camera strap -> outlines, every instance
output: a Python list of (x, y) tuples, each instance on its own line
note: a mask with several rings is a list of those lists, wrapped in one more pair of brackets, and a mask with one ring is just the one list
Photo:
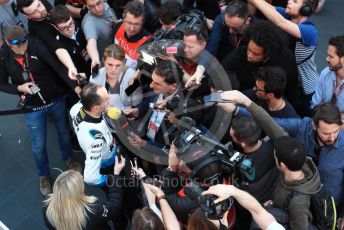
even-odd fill
[(31, 70), (29, 66), (29, 61), (28, 52), (25, 52), (25, 59), (23, 64), (24, 64), (23, 68), (26, 73), (27, 73), (29, 78), (30, 78), (31, 82), (35, 84), (35, 82), (33, 78), (33, 76), (31, 72)]

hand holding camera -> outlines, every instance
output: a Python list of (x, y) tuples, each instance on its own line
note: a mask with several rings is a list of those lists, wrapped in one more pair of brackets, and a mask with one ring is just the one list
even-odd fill
[(30, 87), (34, 85), (34, 83), (32, 82), (27, 82), (21, 85), (18, 85), (17, 90), (20, 92), (28, 94), (33, 94), (30, 88)]
[[(184, 187), (185, 194), (193, 200), (198, 202), (200, 204), (203, 214), (208, 218), (213, 220), (217, 220), (222, 219), (226, 212), (232, 207), (233, 203), (233, 198), (229, 195), (223, 191), (219, 191), (218, 187), (213, 186), (209, 188), (216, 187), (215, 189), (210, 189), (206, 191), (196, 182), (192, 181), (188, 185)], [(226, 186), (228, 185), (223, 185)]]
[(210, 186), (208, 190), (203, 192), (202, 195), (214, 195), (218, 197), (214, 202), (215, 204), (224, 200), (227, 199), (235, 194), (237, 189), (235, 186), (231, 185), (217, 184), (218, 185)]

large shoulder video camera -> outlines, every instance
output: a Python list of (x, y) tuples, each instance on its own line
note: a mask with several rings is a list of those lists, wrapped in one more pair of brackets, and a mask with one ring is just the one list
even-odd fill
[(202, 31), (202, 29), (206, 28), (206, 20), (204, 16), (204, 13), (198, 10), (194, 10), (177, 18), (177, 20), (173, 23), (176, 27), (174, 29), (162, 30), (157, 31), (153, 36), (148, 43), (142, 46), (137, 50), (141, 52), (141, 55), (138, 61), (138, 67), (141, 71), (146, 72), (151, 74), (154, 68), (154, 63), (153, 59), (160, 56), (167, 56), (172, 54), (178, 57), (183, 56), (184, 52), (184, 47), (183, 36), (185, 31), (189, 29), (193, 29), (195, 31)]
[[(248, 184), (255, 180), (255, 168), (252, 159), (241, 153), (234, 150), (231, 141), (225, 145), (221, 144), (215, 137), (210, 134), (204, 134), (201, 130), (197, 129), (194, 121), (188, 117), (183, 117), (176, 122), (176, 129), (172, 136), (174, 138), (173, 142), (177, 150), (177, 154), (188, 166), (192, 171), (192, 175), (197, 175), (197, 173), (209, 164), (215, 161), (218, 161), (220, 165), (222, 174), (230, 175), (234, 175), (235, 178), (239, 178), (241, 182)], [(203, 152), (197, 158), (192, 154), (197, 152)]]

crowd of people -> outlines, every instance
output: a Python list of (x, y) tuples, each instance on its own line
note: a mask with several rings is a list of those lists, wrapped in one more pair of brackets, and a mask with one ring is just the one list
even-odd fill
[[(166, 0), (108, 0), (57, 0), (54, 7), (46, 0), (29, 0), (1, 1), (0, 12), (6, 12), (0, 16), (0, 91), (18, 96), (18, 109), (24, 113), (31, 139), (32, 151), (38, 172), (40, 193), (45, 197), (42, 207), (46, 228), (59, 230), (78, 229), (263, 229), (271, 230), (290, 229), (344, 229), (344, 85), (344, 34), (339, 34), (329, 39), (326, 59), (328, 66), (319, 73), (315, 60), (319, 34), (311, 18), (312, 14), (321, 10), (325, 0)], [(51, 181), (47, 149), (47, 116), (51, 117), (56, 128), (61, 157), (69, 169)], [(86, 195), (84, 183), (97, 187), (106, 194), (106, 201)], [(85, 157), (85, 162), (78, 162), (73, 156), (72, 139), (76, 139)], [(315, 197), (329, 202), (315, 210)]]

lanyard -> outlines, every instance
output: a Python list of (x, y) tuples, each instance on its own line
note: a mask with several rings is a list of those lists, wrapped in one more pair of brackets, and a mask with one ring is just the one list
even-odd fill
[(337, 101), (337, 96), (341, 93), (344, 88), (344, 84), (343, 81), (339, 87), (336, 87), (336, 80), (334, 80), (333, 83), (333, 91), (332, 95), (331, 102), (336, 105)]
[(238, 48), (242, 40), (242, 36), (239, 40), (238, 37), (238, 35), (236, 35), (235, 38), (235, 47)]
[(25, 70), (29, 75), (31, 81), (33, 81), (31, 82), (35, 84), (35, 82), (33, 78), (33, 76), (29, 67), (29, 61), (28, 54), (26, 51), (25, 56)]

